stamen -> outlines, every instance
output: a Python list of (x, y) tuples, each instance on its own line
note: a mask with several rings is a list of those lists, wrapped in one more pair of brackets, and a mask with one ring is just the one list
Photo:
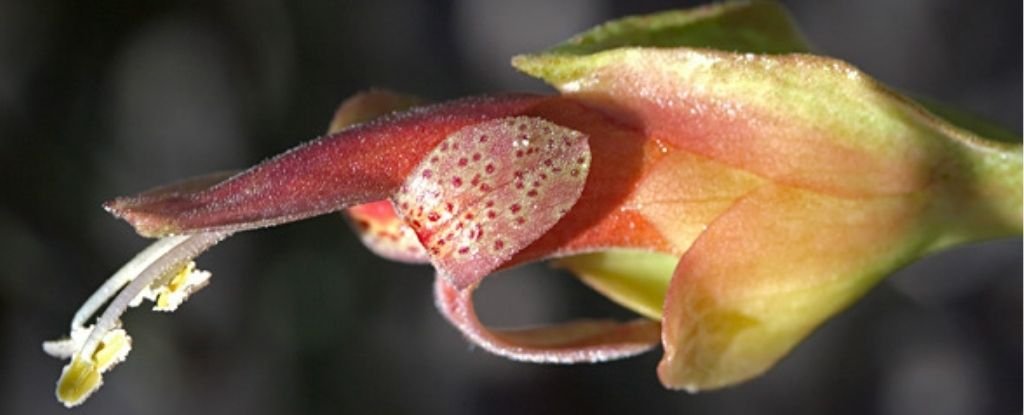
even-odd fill
[[(205, 285), (209, 276), (208, 272), (194, 270), (192, 259), (228, 236), (231, 232), (204, 232), (195, 234), (166, 237), (147, 247), (112, 276), (83, 304), (72, 320), (70, 338), (44, 343), (43, 349), (52, 356), (72, 359), (64, 368), (57, 386), (57, 398), (69, 407), (78, 405), (102, 385), (102, 374), (124, 359), (129, 351), (131, 339), (120, 326), (120, 317), (129, 307), (137, 305), (142, 297), (154, 299), (157, 303), (154, 309), (168, 311), (172, 310), (191, 293)], [(85, 322), (115, 293), (117, 294), (92, 326), (84, 326)]]
[(100, 340), (109, 331), (117, 327), (119, 318), (133, 301), (137, 297), (156, 280), (175, 268), (182, 266), (189, 261), (228, 236), (230, 232), (205, 232), (194, 234), (186, 235), (170, 249), (154, 260), (115, 297), (96, 321), (96, 325), (80, 352), (85, 355), (89, 355), (93, 353)]
[(176, 235), (160, 239), (143, 250), (121, 268), (98, 288), (76, 313), (71, 323), (71, 332), (84, 327), (85, 322), (94, 315), (96, 311), (127, 284), (166, 253), (188, 239), (191, 235)]

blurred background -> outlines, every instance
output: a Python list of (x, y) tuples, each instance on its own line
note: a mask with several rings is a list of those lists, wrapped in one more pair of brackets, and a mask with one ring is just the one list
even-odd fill
[[(511, 54), (538, 50), (612, 17), (693, 5), (685, 1), (528, 0), (218, 1), (100, 1), (0, 0), (0, 364), (0, 414), (65, 414), (52, 393), (63, 363), (41, 353), (40, 342), (64, 335), (73, 312), (102, 281), (148, 243), (100, 209), (102, 201), (197, 173), (244, 167), (321, 134), (341, 99), (370, 87), (386, 87), (438, 100), (491, 91), (549, 89), (509, 68)], [(734, 388), (696, 395), (663, 390), (654, 374), (660, 351), (611, 364), (563, 367), (514, 363), (474, 349), (433, 309), (430, 268), (389, 263), (368, 253), (336, 214), (282, 227), (237, 235), (199, 259), (201, 268), (214, 271), (213, 283), (171, 316), (137, 308), (124, 319), (136, 345), (129, 360), (106, 376), (107, 385), (75, 412), (79, 414), (562, 413), (711, 413), (952, 414), (1021, 413), (1022, 378), (1022, 248), (1020, 238), (956, 249), (917, 263), (893, 275), (852, 308), (822, 328), (766, 376)], [(807, 37), (821, 52), (845, 59), (900, 90), (950, 103), (1000, 122), (1019, 133), (1022, 121), (1021, 1), (879, 0), (850, 2), (809, 0), (787, 2)], [(539, 265), (506, 272), (484, 285), (477, 298), (483, 320), (496, 324), (538, 323), (582, 316), (628, 316), (569, 276)]]

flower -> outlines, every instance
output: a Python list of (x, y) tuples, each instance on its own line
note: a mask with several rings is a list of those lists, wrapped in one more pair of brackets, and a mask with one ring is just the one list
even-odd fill
[[(194, 270), (191, 259), (230, 234), (344, 210), (366, 244), (377, 254), (404, 262), (430, 262), (438, 272), (434, 291), (439, 309), (468, 338), (485, 349), (518, 360), (558, 363), (595, 362), (635, 355), (661, 344), (666, 352), (657, 371), (665, 387), (695, 391), (734, 384), (763, 373), (819, 325), (857, 299), (886, 274), (920, 256), (954, 244), (1021, 232), (1021, 146), (990, 142), (934, 116), (916, 104), (888, 90), (845, 62), (802, 53), (806, 48), (774, 2), (735, 3), (610, 22), (543, 53), (514, 58), (514, 66), (557, 87), (559, 95), (506, 94), (477, 97), (409, 109), (418, 100), (382, 91), (360, 95), (342, 104), (327, 134), (238, 174), (204, 176), (107, 203), (106, 208), (145, 236), (161, 238), (113, 276), (76, 314), (69, 339), (45, 344), (49, 354), (71, 359), (58, 385), (58, 397), (69, 406), (80, 402), (102, 383), (101, 374), (126, 356), (131, 340), (118, 324), (120, 314), (144, 297), (156, 300), (158, 309), (173, 309), (210, 276)], [(486, 328), (475, 316), (471, 293), (494, 270), (549, 258), (642, 317), (633, 321), (587, 320), (540, 328), (504, 330)], [(110, 296), (115, 298), (91, 329), (84, 323)], [(693, 48), (717, 45), (730, 51)]]

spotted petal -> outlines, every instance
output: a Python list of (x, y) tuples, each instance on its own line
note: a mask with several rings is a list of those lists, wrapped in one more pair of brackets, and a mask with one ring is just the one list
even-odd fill
[(574, 205), (582, 193), (590, 166), (590, 154), (586, 135), (537, 117), (513, 117), (479, 123), (457, 131), (442, 142), (415, 168), (394, 198), (398, 212), (416, 233), (436, 268), (452, 278), (453, 285), (460, 289), (472, 285), (504, 263), (555, 225)]

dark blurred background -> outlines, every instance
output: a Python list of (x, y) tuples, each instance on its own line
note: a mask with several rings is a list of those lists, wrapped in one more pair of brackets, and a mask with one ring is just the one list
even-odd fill
[[(675, 1), (530, 0), (218, 1), (98, 1), (0, 0), (0, 342), (0, 414), (64, 414), (52, 391), (63, 363), (42, 354), (39, 342), (63, 335), (74, 311), (103, 280), (148, 243), (99, 208), (102, 201), (190, 175), (247, 166), (322, 133), (341, 99), (370, 87), (387, 87), (438, 100), (491, 91), (548, 89), (509, 68), (510, 55), (547, 47), (581, 30), (613, 17), (692, 5)], [(953, 414), (1020, 413), (1022, 382), (1022, 249), (1020, 238), (957, 249), (922, 261), (893, 275), (854, 307), (826, 325), (766, 376), (730, 389), (696, 395), (662, 390), (654, 371), (660, 352), (604, 365), (563, 367), (514, 363), (474, 349), (433, 310), (430, 268), (392, 264), (367, 253), (336, 214), (282, 227), (237, 235), (201, 258), (200, 267), (214, 271), (213, 283), (171, 316), (136, 308), (124, 321), (136, 344), (129, 360), (106, 376), (107, 385), (75, 412), (80, 414), (559, 413), (708, 413)], [(787, 2), (808, 38), (821, 52), (843, 58), (898, 89), (957, 105), (1020, 131), (1022, 111), (1021, 2), (924, 0), (820, 1)], [(628, 314), (566, 275), (534, 265), (489, 280), (477, 297), (483, 320), (497, 324), (551, 321), (578, 316), (624, 316)]]

